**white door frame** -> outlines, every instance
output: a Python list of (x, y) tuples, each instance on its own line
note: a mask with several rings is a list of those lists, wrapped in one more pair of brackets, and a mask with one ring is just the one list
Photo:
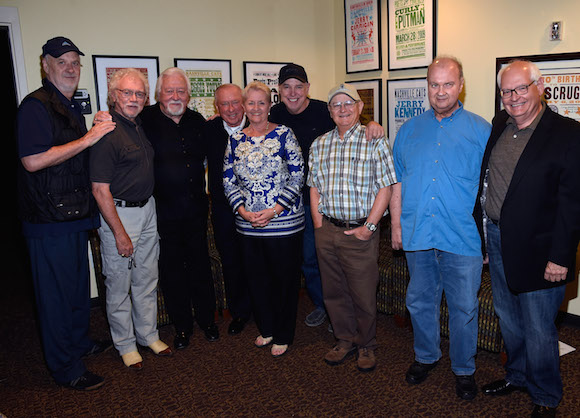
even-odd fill
[(19, 19), (18, 9), (14, 7), (6, 7), (0, 6), (0, 26), (4, 26), (8, 27), (11, 46), (11, 50), (14, 69), (15, 84), (18, 101), (18, 105), (28, 93), (26, 73), (22, 43), (21, 33)]

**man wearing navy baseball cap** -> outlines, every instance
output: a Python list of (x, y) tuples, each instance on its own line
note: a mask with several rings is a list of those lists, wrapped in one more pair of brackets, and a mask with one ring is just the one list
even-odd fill
[(104, 379), (86, 369), (82, 358), (100, 353), (113, 346), (110, 341), (94, 341), (89, 338), (90, 303), (88, 245), (88, 233), (99, 226), (98, 210), (92, 195), (88, 172), (88, 149), (116, 127), (113, 121), (104, 121), (87, 130), (80, 106), (73, 98), (80, 78), (80, 56), (84, 55), (71, 40), (63, 37), (55, 37), (46, 42), (42, 49), (42, 63), (43, 74), (42, 87), (28, 95), (20, 104), (17, 120), (19, 167), (19, 215), (28, 247), (45, 359), (52, 376), (58, 384), (78, 390), (93, 390), (103, 385)]

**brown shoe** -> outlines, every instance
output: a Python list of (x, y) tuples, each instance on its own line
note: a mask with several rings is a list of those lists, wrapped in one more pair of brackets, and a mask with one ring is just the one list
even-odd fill
[(355, 353), (357, 347), (353, 346), (349, 348), (339, 347), (337, 344), (333, 349), (328, 352), (324, 357), (324, 361), (328, 364), (332, 366), (338, 365), (343, 363), (347, 358)]
[(376, 361), (374, 351), (373, 349), (365, 348), (360, 348), (358, 351), (357, 367), (359, 371), (364, 372), (370, 372), (374, 370), (376, 366)]

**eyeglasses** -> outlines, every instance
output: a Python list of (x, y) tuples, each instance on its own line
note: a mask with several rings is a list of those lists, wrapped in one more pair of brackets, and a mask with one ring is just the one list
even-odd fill
[(134, 94), (138, 100), (143, 100), (147, 97), (147, 93), (146, 93), (142, 91), (135, 91), (127, 89), (117, 89), (121, 94), (123, 98), (128, 99), (132, 98)]
[(188, 93), (186, 89), (165, 89), (164, 88), (163, 93), (169, 96), (173, 96), (176, 92), (179, 96), (184, 96)]
[(532, 81), (527, 85), (522, 85), (517, 87), (513, 89), (504, 89), (500, 90), (500, 94), (502, 98), (509, 98), (511, 97), (513, 92), (515, 92), (518, 96), (525, 95), (528, 91), (528, 87), (532, 85), (536, 81)]
[(330, 104), (330, 107), (334, 110), (338, 110), (343, 106), (347, 109), (352, 109), (354, 106), (358, 101), (352, 101), (348, 100), (350, 101), (339, 102), (335, 102)]

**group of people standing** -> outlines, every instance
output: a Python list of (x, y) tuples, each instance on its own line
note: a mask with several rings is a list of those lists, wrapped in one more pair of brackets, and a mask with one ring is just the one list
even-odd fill
[[(392, 248), (405, 250), (411, 278), (407, 292), (407, 304), (413, 325), (415, 359), (406, 374), (408, 384), (422, 384), (441, 357), (438, 317), (443, 291), (450, 310), (450, 356), (458, 397), (469, 400), (476, 396), (477, 298), (484, 259), (489, 260), (494, 300), (508, 357), (505, 379), (481, 387), (483, 392), (493, 396), (527, 389), (535, 404), (533, 415), (553, 414), (562, 396), (555, 318), (564, 294), (565, 283), (573, 279), (575, 255), (580, 233), (580, 125), (551, 111), (542, 101), (543, 83), (537, 67), (528, 61), (514, 61), (500, 71), (498, 79), (504, 109), (491, 124), (465, 109), (459, 99), (464, 83), (462, 64), (453, 57), (437, 57), (427, 70), (429, 110), (405, 123), (399, 130), (392, 153), (382, 127), (373, 121), (365, 127), (359, 121), (364, 105), (355, 87), (343, 82), (329, 91), (327, 103), (308, 97), (310, 83), (303, 66), (286, 64), (279, 72), (280, 103), (272, 107), (270, 88), (256, 81), (242, 89), (234, 84), (221, 85), (214, 94), (218, 116), (208, 120), (188, 108), (191, 90), (188, 77), (180, 68), (168, 68), (157, 79), (155, 104), (147, 107), (148, 79), (137, 69), (118, 70), (109, 82), (108, 112), (98, 112), (89, 131), (73, 97), (79, 81), (81, 51), (67, 38), (57, 36), (42, 46), (43, 86), (23, 100), (18, 115), (20, 170), (20, 213), (30, 254), (46, 361), (56, 383), (81, 390), (97, 389), (105, 379), (86, 370), (82, 358), (109, 350), (111, 342), (89, 339), (88, 230), (99, 228), (105, 280), (107, 313), (113, 344), (127, 367), (138, 370), (144, 368), (138, 345), (163, 357), (188, 346), (196, 322), (209, 342), (220, 339), (214, 319), (215, 298), (207, 245), (208, 207), (221, 260), (228, 304), (232, 319), (227, 333), (237, 336), (252, 316), (261, 334), (253, 341), (256, 347), (270, 346), (273, 358), (286, 355), (294, 339), (301, 271), (315, 308), (304, 321), (310, 326), (322, 325), (328, 315), (337, 344), (323, 357), (333, 367), (357, 353), (357, 369), (366, 373), (376, 368), (376, 300), (380, 220), (391, 210)], [(159, 339), (157, 327), (157, 290), (158, 278), (175, 332), (174, 349)], [(205, 192), (205, 163), (207, 162), (210, 198)]]

